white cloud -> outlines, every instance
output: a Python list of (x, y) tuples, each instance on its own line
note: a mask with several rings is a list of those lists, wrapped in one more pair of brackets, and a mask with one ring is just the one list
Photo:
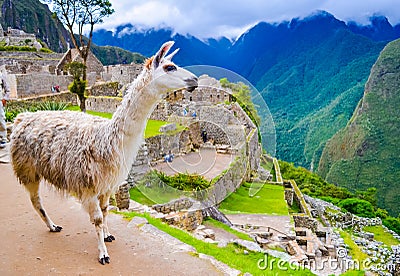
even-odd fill
[(110, 0), (116, 13), (104, 20), (105, 22), (96, 28), (112, 29), (117, 26), (129, 23), (141, 26), (150, 27), (169, 26), (179, 33), (184, 34), (189, 33), (201, 38), (225, 36), (235, 38), (249, 27), (260, 21), (273, 22), (279, 22), (297, 17), (304, 17), (317, 10), (325, 10), (333, 14), (339, 19), (347, 21), (352, 20), (366, 24), (370, 15), (379, 14), (387, 16), (392, 24), (400, 23), (400, 5), (399, 0), (295, 0), (288, 1), (276, 0), (250, 0), (246, 1), (240, 0), (204, 0), (198, 1), (176, 0), (165, 0), (161, 1), (153, 0), (148, 1), (144, 0)]

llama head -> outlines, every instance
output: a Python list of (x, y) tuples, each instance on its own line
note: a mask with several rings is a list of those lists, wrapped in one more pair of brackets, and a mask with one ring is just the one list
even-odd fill
[(171, 61), (172, 57), (176, 54), (179, 49), (177, 49), (173, 52), (167, 56), (166, 55), (173, 45), (174, 43), (172, 40), (163, 44), (158, 52), (151, 58), (146, 62), (146, 68), (152, 72), (153, 81), (151, 85), (156, 89), (152, 89), (160, 97), (173, 90), (185, 89), (190, 92), (194, 90), (198, 85), (198, 80), (196, 76), (190, 72), (178, 66)]

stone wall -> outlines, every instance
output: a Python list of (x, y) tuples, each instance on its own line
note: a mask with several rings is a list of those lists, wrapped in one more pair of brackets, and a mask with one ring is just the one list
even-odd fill
[(214, 139), (215, 143), (229, 145), (235, 149), (241, 142), (245, 141), (245, 134), (243, 126), (237, 119), (227, 106), (220, 104), (222, 105), (206, 106), (202, 106), (199, 112), (198, 117), (201, 122), (206, 122), (202, 126), (207, 132), (209, 138)]
[(212, 187), (207, 190), (205, 203), (207, 207), (218, 205), (220, 203), (230, 194), (239, 188), (239, 187), (244, 180), (246, 180), (246, 175), (248, 167), (246, 152), (246, 146), (244, 142), (240, 148), (238, 156), (235, 159), (230, 165), (227, 171), (222, 173), (219, 179), (214, 183)]
[(122, 99), (121, 97), (101, 97), (89, 96), (86, 100), (86, 106), (87, 110), (110, 113), (114, 113), (115, 111), (121, 103)]
[(141, 73), (143, 66), (142, 64), (122, 64), (118, 65), (114, 65), (104, 66), (104, 71), (102, 74), (102, 79), (106, 81), (117, 82), (122, 86), (126, 85), (130, 83)]
[(22, 98), (37, 97), (43, 95), (52, 94), (51, 87), (55, 85), (59, 85), (61, 91), (68, 91), (68, 86), (72, 81), (72, 76), (58, 76), (45, 73), (38, 73), (36, 74), (22, 74), (8, 75), (7, 81), (10, 88), (10, 98)]
[(89, 95), (92, 96), (100, 96), (113, 97), (117, 97), (119, 94), (119, 86), (118, 82), (103, 82), (101, 83), (97, 83), (92, 86), (91, 87), (88, 92)]
[(295, 227), (297, 227), (306, 228), (311, 230), (314, 232), (317, 230), (318, 222), (314, 219), (308, 216), (308, 215), (300, 214), (293, 215), (293, 216)]
[(62, 92), (56, 94), (43, 96), (34, 98), (26, 99), (18, 99), (16, 100), (14, 99), (8, 102), (7, 105), (9, 108), (14, 110), (17, 109), (21, 109), (23, 110), (28, 109), (31, 103), (50, 102), (61, 102), (73, 105), (77, 105), (77, 98), (75, 94), (68, 92)]

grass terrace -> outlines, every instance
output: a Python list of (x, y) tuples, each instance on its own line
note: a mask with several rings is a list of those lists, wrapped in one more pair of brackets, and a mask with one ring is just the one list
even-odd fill
[(222, 202), (220, 206), (220, 210), (225, 213), (229, 214), (236, 213), (255, 213), (259, 214), (282, 215), (288, 215), (288, 207), (284, 198), (284, 187), (280, 185), (264, 184), (258, 193), (252, 197), (249, 196), (249, 191), (252, 184), (246, 182), (241, 185), (237, 191), (233, 193)]

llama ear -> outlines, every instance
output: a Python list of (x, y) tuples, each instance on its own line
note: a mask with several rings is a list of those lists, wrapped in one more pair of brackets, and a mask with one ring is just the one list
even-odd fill
[(171, 61), (174, 56), (180, 49), (178, 48), (176, 49), (172, 52), (172, 53), (165, 57), (165, 59), (170, 60)]
[(168, 41), (162, 45), (160, 49), (155, 56), (153, 60), (153, 64), (154, 68), (156, 68), (158, 67), (160, 62), (164, 57), (173, 45), (174, 43), (174, 41)]

